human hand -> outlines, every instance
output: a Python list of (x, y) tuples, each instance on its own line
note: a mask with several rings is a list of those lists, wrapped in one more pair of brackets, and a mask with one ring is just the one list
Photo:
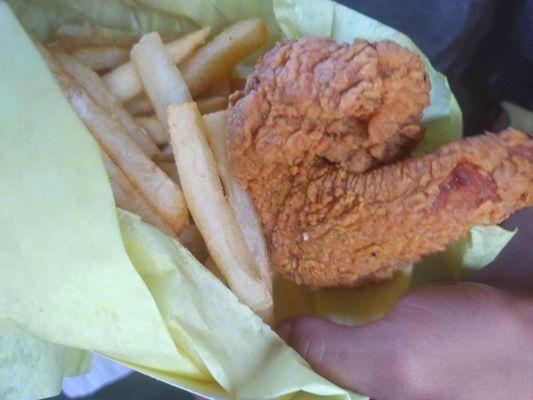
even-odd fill
[(461, 283), (454, 285), (431, 286), (414, 291), (399, 301), (389, 314), (381, 319), (359, 327), (346, 327), (317, 318), (302, 317), (285, 322), (279, 328), (280, 335), (305, 358), (318, 373), (342, 386), (364, 393), (379, 400), (396, 399), (515, 399), (533, 399), (533, 302), (531, 298), (519, 297), (480, 283)]
[[(338, 384), (364, 393), (380, 400), (395, 399), (433, 399), (533, 399), (533, 393), (533, 264), (531, 246), (533, 235), (533, 207), (515, 213), (504, 225), (509, 229), (519, 228), (519, 232), (491, 266), (484, 269), (471, 279), (499, 287), (501, 290), (479, 283), (463, 283), (455, 285), (430, 286), (413, 292), (401, 300), (385, 318), (360, 327), (345, 327), (317, 318), (300, 318), (285, 322), (277, 329), (281, 336), (308, 360), (316, 371)], [(523, 298), (508, 292), (523, 293)]]
[[(400, 301), (384, 319), (359, 327), (344, 327), (316, 318), (300, 318), (286, 322), (279, 327), (279, 332), (285, 340), (305, 357), (317, 371), (333, 381), (381, 400), (394, 399), (456, 399), (499, 398), (528, 399), (533, 398), (533, 302), (533, 254), (531, 247), (533, 236), (533, 208), (526, 208), (515, 213), (504, 225), (509, 229), (518, 228), (518, 233), (492, 264), (471, 278), (475, 283), (428, 287), (412, 292)], [(494, 288), (480, 283), (490, 283)]]

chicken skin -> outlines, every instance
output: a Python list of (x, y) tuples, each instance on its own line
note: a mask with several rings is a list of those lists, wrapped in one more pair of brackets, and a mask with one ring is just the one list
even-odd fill
[(430, 86), (422, 64), (416, 54), (389, 41), (373, 43), (359, 40), (350, 45), (317, 38), (305, 38), (277, 46), (264, 56), (248, 79), (244, 91), (234, 94), (230, 100), (227, 135), (229, 152), (235, 176), (252, 197), (264, 231), (272, 263), (277, 271), (298, 283), (316, 287), (351, 286), (391, 277), (394, 272), (430, 253), (442, 250), (453, 241), (464, 236), (473, 225), (499, 223), (515, 210), (533, 203), (533, 142), (525, 135), (512, 129), (498, 135), (490, 134), (446, 145), (434, 153), (415, 158), (408, 158), (410, 152), (423, 137), (423, 128), (418, 121), (429, 101)]

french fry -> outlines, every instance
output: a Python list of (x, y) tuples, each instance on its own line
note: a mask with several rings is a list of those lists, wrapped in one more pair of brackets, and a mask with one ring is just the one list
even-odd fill
[(86, 47), (105, 46), (111, 46), (120, 47), (126, 49), (130, 49), (139, 39), (137, 35), (119, 37), (97, 36), (86, 36), (58, 35), (54, 41), (47, 46), (60, 49), (68, 52), (72, 52)]
[(259, 19), (248, 19), (234, 24), (225, 29), (210, 42), (203, 46), (191, 57), (179, 66), (191, 94), (194, 97), (207, 90), (212, 83), (217, 81), (228, 75), (235, 66), (247, 56), (263, 46), (267, 40), (267, 29), (265, 24)]
[(262, 280), (268, 288), (270, 293), (272, 293), (272, 273), (265, 240), (260, 222), (254, 208), (253, 203), (249, 195), (241, 186), (233, 174), (227, 153), (226, 140), (226, 134), (227, 114), (225, 110), (202, 116), (207, 127), (206, 133), (207, 139), (215, 157), (218, 172), (224, 186), (229, 205), (242, 232), (246, 241), (248, 248), (253, 256), (258, 273)]
[(214, 158), (206, 138), (206, 127), (195, 103), (184, 103), (170, 106), (168, 110), (171, 141), (175, 154), (178, 171), (184, 194), (192, 216), (205, 241), (210, 254), (226, 278), (231, 289), (241, 301), (255, 311), (261, 311), (272, 307), (272, 298), (267, 288), (255, 271), (254, 261), (247, 247), (245, 239), (225, 198), (217, 172)]
[(228, 97), (232, 93), (230, 81), (227, 76), (211, 84), (207, 90), (201, 95), (204, 97), (212, 97), (219, 96)]
[(100, 106), (116, 118), (124, 128), (127, 133), (145, 154), (149, 157), (160, 157), (162, 154), (151, 138), (140, 126), (135, 123), (132, 116), (128, 113), (120, 100), (109, 91), (104, 81), (96, 73), (74, 57), (61, 52), (53, 51), (54, 56), (64, 70), (78, 81), (85, 90), (95, 101)]
[(226, 109), (228, 105), (228, 98), (223, 96), (213, 96), (215, 97), (201, 98), (196, 101), (199, 109), (202, 114), (207, 114)]
[(129, 60), (129, 51), (126, 49), (114, 46), (101, 46), (97, 47), (88, 47), (79, 49), (71, 54), (81, 61), (90, 68), (96, 71), (108, 70), (121, 65)]
[[(129, 101), (142, 91), (142, 83), (132, 63), (128, 62), (118, 67), (104, 76), (104, 79), (112, 92), (116, 94), (123, 102)], [(210, 28), (206, 27), (197, 31), (193, 32), (165, 45), (165, 50), (169, 56), (173, 64), (178, 64), (187, 58), (200, 46), (204, 43), (209, 35)]]
[(153, 114), (154, 112), (152, 105), (150, 101), (144, 93), (142, 93), (126, 103), (125, 102), (125, 106), (128, 112), (132, 115), (137, 116), (144, 115)]
[(149, 158), (143, 152), (130, 137), (119, 122), (105, 110), (96, 103), (74, 78), (67, 74), (44, 46), (37, 42), (35, 44), (64, 93), (78, 115), (84, 122), (96, 140), (113, 161), (124, 173), (133, 185), (144, 197), (151, 206), (173, 230), (177, 236), (188, 222), (187, 206), (180, 188)]
[(101, 153), (107, 173), (109, 177), (116, 205), (121, 208), (139, 215), (144, 221), (160, 229), (167, 234), (175, 238), (175, 235), (169, 225), (165, 223), (161, 217), (155, 212), (140, 193), (135, 189), (127, 178), (117, 165), (116, 165), (103, 150)]
[(209, 257), (204, 261), (204, 266), (214, 275), (220, 280), (227, 286), (229, 286), (224, 276), (221, 272), (221, 270), (220, 270), (211, 256), (207, 256)]
[(142, 82), (145, 90), (158, 118), (166, 131), (168, 131), (167, 111), (168, 105), (192, 101), (192, 98), (180, 72), (172, 62), (166, 53), (162, 42), (157, 32), (153, 32), (143, 36), (139, 42), (132, 48), (131, 55), (131, 59)]
[(187, 225), (182, 232), (179, 237), (179, 242), (187, 248), (195, 257), (195, 258), (201, 262), (204, 262), (207, 258), (209, 254), (208, 253), (206, 245), (197, 227), (193, 225)]
[(163, 35), (161, 35), (162, 40), (165, 44), (165, 51), (173, 64), (178, 64), (193, 54), (200, 46), (204, 44), (209, 36), (211, 30), (210, 27), (205, 27), (198, 30), (171, 41), (166, 41)]
[(93, 25), (87, 22), (79, 24), (64, 24), (56, 26), (53, 31), (53, 37), (74, 36), (90, 37), (98, 35), (98, 29)]
[(167, 131), (165, 131), (158, 118), (154, 116), (147, 116), (145, 117), (136, 117), (134, 118), (137, 124), (141, 126), (150, 136), (155, 143), (159, 146), (163, 146), (169, 143), (169, 135)]

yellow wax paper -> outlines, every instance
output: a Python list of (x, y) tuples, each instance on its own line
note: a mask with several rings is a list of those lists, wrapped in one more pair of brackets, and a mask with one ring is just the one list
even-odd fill
[(60, 391), (61, 381), (64, 376), (70, 376), (88, 372), (91, 358), (89, 352), (64, 346), (41, 340), (20, 329), (12, 321), (0, 317), (0, 396), (1, 400), (32, 399), (53, 396)]
[(510, 121), (510, 125), (515, 128), (531, 134), (533, 134), (533, 112), (524, 108), (520, 106), (507, 101), (501, 103), (502, 107), (506, 112)]
[[(246, 307), (179, 244), (132, 214), (116, 210), (96, 144), (70, 107), (30, 41), (5, 3), (0, 4), (0, 189), (0, 348), (0, 388), (0, 399), (32, 399), (57, 393), (61, 377), (85, 370), (86, 350), (92, 350), (167, 382), (211, 397), (249, 399), (367, 399), (346, 391), (321, 378)], [(215, 33), (231, 22), (254, 16), (262, 17), (269, 27), (270, 42), (312, 34), (349, 42), (356, 36), (372, 40), (391, 39), (418, 51), (409, 39), (383, 24), (327, 0), (194, 0), (50, 0), (46, 1), (14, 0), (8, 1), (27, 30), (44, 39), (55, 23), (91, 21), (108, 32), (189, 31), (203, 25), (211, 25)], [(275, 283), (276, 320), (302, 313), (324, 316), (344, 323), (361, 323), (382, 316), (408, 288), (428, 282), (457, 279), (489, 263), (514, 234), (497, 227), (476, 227), (465, 239), (389, 281), (359, 290), (343, 289), (311, 291), (278, 278)], [(424, 57), (432, 85), (431, 106), (425, 111), (426, 139), (417, 151), (422, 152), (461, 135), (461, 113), (444, 77), (435, 71)], [(16, 357), (15, 348), (26, 348), (33, 357)], [(249, 60), (238, 67), (241, 72), (251, 69)], [(10, 369), (28, 380), (13, 379)], [(40, 384), (28, 385), (29, 378)]]

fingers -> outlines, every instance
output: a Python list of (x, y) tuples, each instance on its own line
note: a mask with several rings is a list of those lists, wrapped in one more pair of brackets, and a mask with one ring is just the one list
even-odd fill
[(359, 328), (339, 325), (321, 318), (302, 317), (286, 321), (280, 325), (277, 331), (284, 340), (308, 361), (312, 368), (318, 373), (328, 379), (342, 386), (365, 393), (372, 393), (374, 388), (379, 384), (380, 370), (387, 367), (385, 358), (380, 356), (388, 352), (387, 348), (394, 338), (389, 336), (394, 333), (385, 329), (376, 330), (373, 323)]
[[(413, 291), (397, 303), (386, 316), (376, 321), (357, 327), (341, 326), (320, 318), (298, 318), (284, 322), (278, 330), (284, 340), (305, 358), (316, 372), (333, 382), (380, 400), (399, 399), (419, 400), (449, 398), (453, 389), (461, 392), (456, 399), (487, 398), (506, 398), (498, 394), (505, 391), (514, 393), (530, 389), (529, 381), (525, 378), (524, 365), (533, 365), (533, 353), (526, 351), (532, 338), (523, 327), (533, 321), (523, 309), (532, 303), (523, 302), (495, 288), (477, 283), (459, 283), (461, 284), (432, 286)], [(501, 375), (506, 368), (507, 375)], [(499, 393), (491, 397), (490, 393)]]
[(351, 329), (319, 318), (303, 317), (287, 321), (279, 327), (278, 332), (283, 339), (309, 362), (316, 371), (325, 376), (337, 376), (338, 363), (341, 359), (340, 355), (346, 351), (349, 346)]

